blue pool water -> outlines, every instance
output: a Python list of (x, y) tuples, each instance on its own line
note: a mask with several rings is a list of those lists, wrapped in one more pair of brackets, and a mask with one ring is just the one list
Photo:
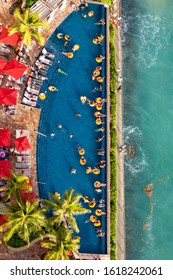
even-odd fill
[[(136, 159), (125, 159), (125, 180), (126, 224), (126, 239), (127, 259), (173, 259), (173, 217), (172, 213), (173, 201), (173, 151), (172, 147), (173, 131), (173, 97), (172, 92), (173, 74), (172, 51), (173, 39), (173, 1), (167, 0), (123, 0), (122, 5), (123, 25), (122, 29), (123, 41), (123, 75), (124, 81), (123, 85), (124, 101), (124, 130), (125, 144), (136, 144)], [(152, 183), (153, 184), (151, 200), (144, 191), (144, 188)]]
[[(97, 193), (94, 188), (94, 182), (97, 180), (104, 183), (106, 182), (106, 168), (101, 169), (100, 175), (86, 174), (86, 166), (94, 167), (102, 159), (106, 159), (106, 153), (104, 157), (98, 156), (96, 152), (98, 148), (103, 147), (106, 151), (106, 136), (100, 144), (95, 140), (102, 136), (103, 132), (95, 132), (100, 127), (95, 124), (94, 112), (96, 108), (90, 107), (87, 103), (83, 105), (80, 100), (80, 96), (86, 96), (93, 101), (97, 97), (106, 97), (106, 80), (102, 85), (104, 90), (93, 93), (92, 90), (100, 85), (96, 80), (92, 81), (91, 76), (97, 64), (95, 59), (99, 54), (106, 55), (106, 43), (105, 25), (94, 24), (106, 16), (106, 9), (103, 5), (89, 4), (89, 7), (83, 11), (72, 12), (51, 36), (45, 46), (46, 49), (56, 55), (52, 65), (47, 72), (48, 81), (44, 81), (40, 92), (46, 92), (46, 99), (43, 101), (39, 100), (37, 106), (42, 109), (39, 126), (39, 132), (48, 136), (46, 137), (39, 135), (37, 141), (37, 172), (39, 184), (39, 192), (41, 198), (48, 198), (48, 193), (58, 192), (62, 195), (64, 191), (70, 188), (74, 188), (76, 192), (89, 196), (92, 201), (93, 197), (98, 202), (101, 198), (106, 200), (106, 187), (101, 193)], [(96, 230), (91, 222), (84, 222), (89, 219), (90, 213), (76, 217), (80, 231), (81, 243), (80, 253), (106, 253), (106, 235), (102, 238), (96, 237)], [(80, 158), (76, 146), (78, 144), (85, 149), (85, 157), (88, 163), (83, 167), (79, 162)], [(71, 60), (61, 53), (70, 51), (75, 44), (80, 44), (80, 49), (74, 52), (74, 56)], [(72, 40), (64, 47), (64, 39), (59, 39), (55, 36), (58, 33), (68, 34)], [(102, 33), (105, 37), (102, 45), (95, 45), (91, 42), (95, 37)], [(102, 229), (106, 234), (106, 216), (104, 215), (98, 219), (101, 219)], [(106, 63), (104, 59), (102, 64), (101, 76), (106, 76)], [(83, 18), (81, 14), (87, 14), (90, 10), (94, 11), (94, 17)], [(59, 90), (51, 93), (48, 89), (48, 85), (53, 85)], [(64, 75), (57, 72), (57, 68), (60, 68), (69, 75)], [(72, 167), (77, 170), (77, 174), (71, 174)], [(106, 114), (106, 102), (101, 112)], [(63, 130), (57, 128), (57, 124), (62, 124)], [(82, 117), (76, 118), (75, 113), (80, 113)], [(74, 134), (72, 138), (68, 137), (70, 133)], [(51, 133), (55, 133), (54, 137), (49, 136)], [(92, 211), (95, 215), (96, 206)], [(104, 124), (106, 128), (106, 121), (104, 117)], [(88, 207), (87, 203), (82, 205)], [(103, 209), (105, 211), (107, 203)]]

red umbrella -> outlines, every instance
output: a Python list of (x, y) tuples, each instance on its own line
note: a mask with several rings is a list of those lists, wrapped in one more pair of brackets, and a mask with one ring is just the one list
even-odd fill
[(13, 59), (5, 66), (4, 71), (5, 73), (12, 76), (13, 77), (17, 80), (22, 76), (25, 71), (26, 71), (27, 67), (14, 59)]
[(0, 146), (9, 147), (10, 145), (10, 130), (4, 129), (0, 129)]
[(7, 35), (7, 36), (2, 38), (1, 40), (0, 38), (0, 42), (5, 44), (10, 45), (14, 47), (16, 47), (17, 44), (20, 40), (20, 33), (18, 32), (16, 33), (15, 33), (12, 35)]
[(7, 63), (8, 62), (4, 59), (0, 57), (0, 70), (3, 70)]
[(18, 152), (21, 152), (30, 148), (30, 145), (27, 137), (25, 136), (17, 138), (14, 140), (15, 147)]
[(8, 220), (8, 216), (6, 215), (0, 215), (0, 226), (7, 222)]
[(6, 37), (7, 35), (8, 37), (8, 29), (2, 26), (0, 26), (0, 40)]
[(1, 160), (0, 163), (0, 178), (1, 178), (5, 176), (9, 178), (11, 177), (11, 171), (10, 164), (10, 160)]
[(25, 204), (27, 202), (25, 201), (30, 201), (30, 203), (33, 203), (34, 201), (34, 192), (29, 192), (31, 193), (27, 192), (21, 192), (22, 200)]
[(0, 104), (12, 105), (16, 105), (17, 99), (17, 90), (6, 88), (0, 88)]

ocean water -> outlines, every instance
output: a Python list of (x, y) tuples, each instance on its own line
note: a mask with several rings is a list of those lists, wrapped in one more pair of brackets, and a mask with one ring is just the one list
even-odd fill
[(126, 259), (144, 259), (148, 260), (161, 259), (173, 259), (173, 23), (173, 0), (122, 0), (122, 36), (123, 58), (123, 77), (124, 123), (124, 142), (127, 144), (132, 144), (136, 145), (136, 159), (125, 158), (125, 194), (126, 228)]

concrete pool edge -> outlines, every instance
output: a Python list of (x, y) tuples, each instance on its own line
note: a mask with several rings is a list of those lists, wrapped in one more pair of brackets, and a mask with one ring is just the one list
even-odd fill
[[(126, 256), (125, 241), (125, 202), (124, 169), (124, 159), (122, 155), (123, 154), (117, 153), (117, 191), (118, 195), (117, 200), (117, 209), (116, 230), (116, 243), (117, 247), (116, 249), (117, 255), (117, 259), (120, 260), (125, 260)], [(117, 138), (117, 142), (120, 146), (124, 143), (123, 140), (123, 93), (122, 91), (117, 94), (117, 103), (116, 124)], [(121, 28), (116, 27), (115, 36), (116, 58), (116, 69), (120, 68), (120, 72), (122, 75), (122, 47)], [(117, 13), (118, 11), (117, 17), (120, 17), (121, 1), (122, 0), (117, 0)]]

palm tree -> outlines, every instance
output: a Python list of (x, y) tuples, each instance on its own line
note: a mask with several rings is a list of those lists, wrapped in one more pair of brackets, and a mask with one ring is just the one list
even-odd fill
[(53, 230), (52, 233), (48, 239), (41, 242), (41, 247), (49, 249), (47, 253), (45, 254), (44, 259), (47, 260), (69, 260), (70, 255), (74, 256), (79, 255), (78, 251), (79, 247), (80, 237), (75, 236), (72, 236), (72, 232), (71, 230), (67, 230), (62, 224), (57, 230)]
[(53, 209), (53, 215), (54, 215), (51, 220), (52, 220), (52, 224), (56, 224), (60, 225), (63, 221), (65, 223), (68, 228), (72, 228), (73, 229), (77, 232), (79, 232), (79, 229), (75, 217), (74, 219), (74, 215), (79, 215), (92, 212), (90, 210), (83, 207), (81, 205), (79, 202), (82, 197), (82, 195), (78, 194), (73, 195), (74, 191), (74, 189), (70, 189), (66, 191), (65, 190), (62, 201), (61, 201), (59, 196), (55, 195), (50, 195), (52, 201), (46, 200), (43, 201), (44, 204), (49, 207)]
[(15, 173), (11, 172), (11, 178), (5, 177), (3, 178), (6, 180), (7, 184), (3, 189), (1, 187), (1, 191), (6, 191), (6, 195), (5, 196), (6, 200), (10, 199), (13, 194), (16, 196), (19, 201), (21, 201), (21, 197), (20, 190), (26, 190), (31, 191), (32, 189), (32, 187), (27, 183), (29, 183), (29, 179), (28, 176), (25, 176), (21, 174), (19, 175), (15, 175)]
[[(47, 220), (44, 214), (46, 210), (47, 209), (38, 209), (38, 204), (39, 200), (34, 200), (36, 201), (32, 204), (28, 201), (26, 201), (26, 204), (22, 204), (18, 201), (17, 206), (13, 207), (8, 205), (8, 204), (1, 202), (2, 207), (1, 209), (1, 213), (8, 216), (8, 220), (6, 223), (7, 229), (3, 237), (5, 242), (8, 242), (15, 232), (23, 241), (25, 241), (28, 245), (30, 242), (30, 237), (31, 235), (35, 235), (36, 233), (42, 235), (44, 234), (44, 228), (46, 228), (47, 224)], [(0, 226), (0, 232), (1, 230), (1, 226)]]
[(17, 32), (20, 32), (22, 36), (22, 40), (24, 44), (25, 44), (29, 47), (31, 47), (32, 40), (33, 38), (37, 40), (38, 44), (42, 46), (44, 43), (44, 38), (40, 32), (37, 30), (42, 27), (47, 28), (48, 28), (48, 24), (39, 18), (39, 13), (32, 13), (30, 9), (28, 7), (23, 14), (21, 13), (19, 9), (17, 9), (15, 10), (13, 15), (16, 21), (16, 25), (13, 26), (9, 28), (9, 34), (11, 35)]

